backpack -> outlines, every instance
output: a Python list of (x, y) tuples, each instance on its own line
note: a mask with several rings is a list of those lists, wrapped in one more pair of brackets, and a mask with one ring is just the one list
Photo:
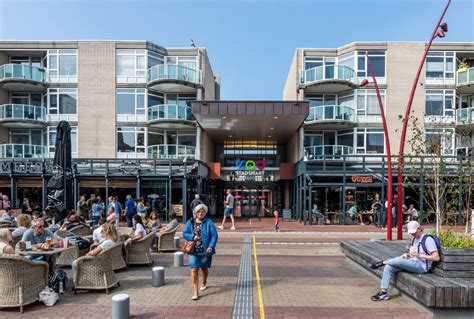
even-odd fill
[[(420, 244), (423, 250), (426, 255), (430, 255), (430, 253), (427, 248), (426, 245), (426, 241), (428, 237), (431, 237), (434, 241), (436, 245), (439, 256), (441, 257), (441, 244), (440, 239), (438, 236), (434, 235), (424, 235), (421, 240)], [(428, 268), (428, 262), (426, 259), (427, 270), (430, 271), (434, 268), (435, 267), (433, 267), (436, 262), (433, 261), (431, 265), (431, 268)], [(414, 239), (413, 237), (411, 244), (413, 247)]]
[(57, 293), (64, 293), (66, 290), (66, 285), (68, 280), (67, 275), (63, 270), (59, 269), (58, 271), (57, 269), (53, 276), (51, 276), (48, 282), (48, 286), (52, 289)]

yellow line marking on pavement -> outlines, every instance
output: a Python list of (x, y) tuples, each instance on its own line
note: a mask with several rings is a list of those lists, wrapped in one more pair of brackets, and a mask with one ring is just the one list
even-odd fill
[(264, 306), (260, 280), (258, 262), (257, 257), (257, 253), (256, 240), (254, 235), (253, 237), (253, 247), (254, 253), (255, 269), (257, 284), (260, 313), (260, 317), (261, 319), (265, 319)]

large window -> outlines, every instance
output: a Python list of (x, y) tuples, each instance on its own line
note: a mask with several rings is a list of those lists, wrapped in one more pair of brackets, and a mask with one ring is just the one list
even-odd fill
[(139, 50), (121, 49), (116, 50), (116, 68), (117, 82), (122, 83), (142, 83), (146, 82), (146, 50)]
[[(380, 108), (377, 95), (375, 90), (367, 90), (357, 90), (357, 116), (377, 116), (381, 115)], [(384, 106), (386, 109), (385, 100), (385, 90), (380, 90), (381, 99)]]
[(305, 70), (308, 70), (316, 67), (323, 66), (323, 58), (321, 57), (305, 57), (305, 61), (304, 66), (305, 66)]
[(195, 130), (182, 130), (178, 131), (174, 130), (165, 130), (150, 128), (148, 131), (148, 145), (150, 146), (163, 144), (172, 145), (177, 145), (196, 146), (196, 135)]
[(453, 116), (454, 98), (454, 90), (426, 90), (425, 101), (425, 116)]
[(384, 154), (384, 138), (383, 129), (373, 128), (357, 128), (357, 154)]
[(429, 52), (426, 58), (426, 77), (429, 79), (454, 79), (454, 52)]
[(427, 153), (432, 154), (439, 156), (446, 155), (454, 155), (454, 129), (450, 128), (425, 128), (425, 144)]
[(141, 120), (143, 121), (146, 120), (146, 89), (131, 89), (121, 88), (117, 90), (117, 121), (124, 121), (130, 120), (134, 121)]
[(166, 59), (166, 64), (175, 65), (179, 65), (192, 69), (197, 70), (197, 57), (195, 56), (167, 56)]
[(77, 120), (77, 89), (74, 88), (70, 89), (66, 89), (63, 88), (59, 89), (48, 89), (47, 94), (47, 106), (49, 118), (51, 121), (66, 120)]
[(10, 102), (13, 104), (22, 104), (27, 105), (42, 106), (42, 98), (41, 94), (37, 93), (11, 93), (10, 98)]
[(338, 65), (341, 66), (345, 66), (353, 70), (355, 69), (354, 64), (354, 52), (350, 52), (350, 53), (342, 55), (343, 56), (338, 57)]
[(10, 143), (15, 144), (38, 145), (43, 145), (42, 140), (42, 132), (41, 130), (37, 130), (31, 129), (33, 130), (21, 129), (11, 129), (10, 132)]
[(337, 145), (341, 145), (346, 146), (353, 147), (354, 141), (354, 131), (352, 130), (341, 130), (343, 131), (339, 131), (337, 135)]
[(150, 68), (156, 65), (159, 65), (164, 64), (164, 58), (162, 55), (152, 52), (148, 51), (148, 66), (146, 67)]
[[(54, 157), (54, 155), (56, 148), (56, 144), (57, 128), (55, 127), (48, 127), (44, 132), (43, 141), (44, 139), (44, 145), (47, 146), (49, 154), (50, 157)], [(72, 157), (77, 157), (78, 155), (78, 143), (77, 127), (71, 127), (71, 149)]]
[(59, 50), (49, 50), (48, 53), (46, 62), (48, 70), (49, 82), (55, 83), (59, 82), (63, 82), (68, 83), (73, 82), (73, 83), (77, 82), (77, 50), (73, 49), (61, 49)]
[(368, 64), (367, 59), (367, 55), (370, 60), (372, 64), (373, 69), (375, 77), (385, 77), (385, 51), (358, 51), (357, 54), (358, 57), (357, 62), (358, 72), (357, 74), (359, 78), (366, 78), (371, 77), (371, 75)]
[(144, 157), (146, 153), (146, 143), (145, 139), (146, 135), (146, 129), (142, 127), (117, 127), (117, 151), (118, 157), (141, 157), (141, 155)]

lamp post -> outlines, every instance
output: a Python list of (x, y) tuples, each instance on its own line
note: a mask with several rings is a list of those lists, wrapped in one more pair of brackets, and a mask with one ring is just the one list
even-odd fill
[[(388, 180), (387, 199), (388, 203), (387, 208), (387, 231), (386, 240), (392, 240), (392, 207), (393, 195), (392, 186), (393, 184), (391, 153), (389, 137), (385, 115), (384, 108), (377, 82), (373, 69), (372, 64), (367, 54), (366, 56), (369, 68), (373, 81), (377, 95), (378, 100), (381, 114), (384, 132), (385, 141), (387, 153), (388, 175)], [(359, 85), (359, 87), (364, 87), (370, 82), (365, 78)]]
[(443, 12), (440, 17), (422, 57), (412, 88), (408, 102), (404, 119), (403, 120), (403, 126), (401, 134), (400, 144), (398, 156), (397, 195), (397, 239), (401, 240), (403, 236), (402, 233), (402, 225), (403, 217), (402, 219), (403, 191), (402, 183), (403, 173), (403, 166), (404, 147), (405, 143), (407, 126), (414, 96), (419, 78), (428, 52), (435, 37), (444, 38), (445, 36), (445, 32), (448, 32), (448, 25), (445, 23), (440, 24), (452, 0), (448, 0)]

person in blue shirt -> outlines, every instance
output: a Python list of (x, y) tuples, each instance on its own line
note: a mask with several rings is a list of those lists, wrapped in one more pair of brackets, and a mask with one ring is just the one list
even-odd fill
[(128, 226), (129, 227), (133, 227), (132, 218), (135, 214), (135, 204), (133, 199), (131, 195), (127, 195), (125, 205), (125, 213)]

